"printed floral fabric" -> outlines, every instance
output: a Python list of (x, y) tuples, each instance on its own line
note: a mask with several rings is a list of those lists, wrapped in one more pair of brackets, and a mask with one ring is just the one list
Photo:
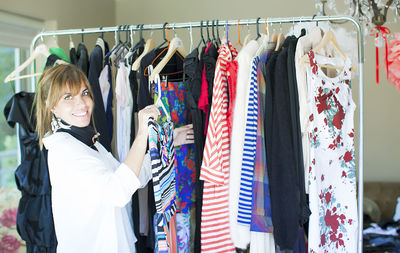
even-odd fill
[[(188, 213), (192, 208), (195, 197), (194, 193), (195, 183), (194, 152), (194, 144), (184, 145), (176, 147), (176, 158), (175, 160), (176, 164), (175, 168), (176, 172), (176, 190), (177, 212)], [(173, 123), (174, 123), (174, 129), (191, 123), (190, 113), (185, 101), (185, 97), (184, 82), (161, 82), (161, 99), (169, 112)], [(162, 122), (166, 121), (166, 116), (164, 115), (160, 117)], [(156, 91), (155, 102), (158, 95), (158, 91)], [(157, 89), (157, 84), (154, 88)]]
[(180, 253), (190, 253), (190, 213), (177, 213), (176, 215), (177, 223), (177, 227), (176, 231), (177, 231), (178, 251)]
[(311, 147), (309, 174), (309, 190), (311, 215), (309, 225), (309, 252), (357, 252), (357, 212), (354, 138), (353, 120), (355, 107), (352, 97), (350, 84), (351, 78), (351, 63), (349, 57), (345, 60), (344, 67), (336, 77), (330, 78), (325, 75), (317, 64), (319, 57), (326, 61), (326, 57), (315, 55), (313, 51), (309, 51), (310, 66), (307, 70), (309, 96), (308, 101), (310, 111), (309, 122), (309, 139)]

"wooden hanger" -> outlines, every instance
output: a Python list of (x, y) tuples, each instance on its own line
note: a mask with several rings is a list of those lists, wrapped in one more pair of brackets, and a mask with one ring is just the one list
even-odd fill
[(160, 74), (162, 70), (177, 51), (181, 54), (181, 56), (185, 57), (186, 55), (183, 48), (183, 43), (181, 39), (177, 37), (174, 37), (169, 43), (168, 50), (166, 54), (163, 58), (157, 65), (154, 69), (150, 76), (149, 80), (154, 82), (156, 76)]
[(35, 49), (32, 55), (23, 63), (19, 66), (11, 73), (5, 78), (4, 83), (6, 83), (15, 80), (27, 78), (41, 75), (43, 73), (37, 73), (19, 76), (16, 76), (22, 71), (35, 60), (36, 60), (38, 56), (42, 55), (47, 58), (50, 54), (48, 47), (44, 44), (39, 44)]
[(144, 49), (142, 53), (135, 61), (132, 65), (132, 69), (133, 71), (137, 71), (140, 67), (140, 64), (143, 57), (147, 54), (153, 49), (155, 48), (155, 44), (153, 39), (151, 38), (149, 38), (146, 42), (144, 48)]
[(281, 47), (282, 46), (285, 39), (284, 35), (282, 34), (284, 33), (279, 33), (277, 36), (275, 51), (279, 51)]
[[(338, 45), (336, 38), (334, 34), (331, 30), (328, 30), (324, 35), (320, 43), (315, 47), (313, 49), (314, 52), (317, 53), (328, 45), (328, 43), (331, 43), (332, 45), (344, 61), (345, 59), (346, 61), (346, 56), (343, 52)], [(343, 69), (343, 66), (339, 66), (329, 65), (323, 64), (325, 65), (318, 64), (318, 66), (333, 69)], [(308, 54), (306, 54), (301, 58), (300, 62), (303, 64), (309, 64), (309, 58)]]

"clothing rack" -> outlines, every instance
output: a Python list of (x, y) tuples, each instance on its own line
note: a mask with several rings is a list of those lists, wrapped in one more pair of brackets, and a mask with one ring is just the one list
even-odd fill
[[(363, 162), (363, 146), (364, 142), (363, 109), (364, 99), (363, 95), (364, 89), (363, 90), (364, 80), (363, 74), (364, 54), (364, 40), (362, 28), (359, 22), (353, 18), (348, 16), (314, 16), (312, 17), (298, 17), (276, 18), (262, 18), (243, 20), (225, 20), (214, 22), (214, 26), (226, 26), (247, 25), (272, 24), (312, 22), (331, 21), (339, 21), (350, 22), (354, 25), (357, 32), (358, 50), (358, 70), (359, 92), (359, 134), (358, 153), (359, 157), (358, 172), (358, 216), (359, 220), (358, 227), (358, 251), (356, 252), (362, 253), (363, 248)], [(82, 34), (89, 34), (124, 31), (141, 31), (171, 29), (193, 28), (206, 27), (205, 22), (187, 22), (185, 23), (153, 24), (145, 25), (130, 25), (109, 27), (97, 28), (88, 28), (76, 29), (58, 30), (42, 32), (35, 36), (31, 44), (30, 51), (32, 55), (37, 40), (47, 36), (57, 36)], [(32, 83), (35, 84), (35, 77), (32, 77)], [(34, 68), (32, 65), (32, 73), (34, 73)]]

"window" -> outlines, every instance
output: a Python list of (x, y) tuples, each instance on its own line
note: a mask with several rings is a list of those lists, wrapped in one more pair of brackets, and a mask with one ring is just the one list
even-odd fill
[[(21, 195), (16, 186), (14, 175), (15, 170), (19, 163), (20, 158), (17, 136), (17, 128), (11, 128), (6, 121), (3, 111), (6, 104), (15, 93), (23, 90), (30, 91), (34, 90), (31, 83), (31, 79), (25, 79), (4, 83), (5, 77), (28, 58), (30, 44), (35, 35), (40, 32), (43, 22), (0, 11), (0, 112), (0, 204), (0, 252), (26, 252), (25, 246), (25, 242), (20, 238), (16, 229), (16, 219), (18, 203)], [(30, 68), (27, 68), (21, 75), (26, 74), (30, 72)]]

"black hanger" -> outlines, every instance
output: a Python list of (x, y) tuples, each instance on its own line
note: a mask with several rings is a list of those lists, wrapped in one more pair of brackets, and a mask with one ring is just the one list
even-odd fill
[(84, 28), (80, 29), (82, 30), (81, 37), (81, 43), (84, 44), (84, 35), (83, 31), (84, 33)]
[[(101, 35), (99, 37), (104, 40), (104, 32), (102, 32), (101, 33)], [(103, 27), (104, 26), (100, 26), (99, 29), (100, 31), (102, 31)]]
[(163, 26), (163, 35), (164, 41), (158, 46), (155, 48), (157, 49), (161, 48), (164, 44), (168, 43), (168, 41), (166, 37), (166, 29), (168, 29), (167, 26), (168, 22), (165, 22)]
[(133, 58), (137, 50), (138, 52), (138, 56), (141, 52), (140, 53), (140, 49), (144, 47), (145, 43), (145, 41), (143, 37), (143, 28), (144, 24), (140, 24), (138, 25), (137, 25), (136, 29), (139, 29), (139, 41), (130, 49), (132, 53), (128, 60), (129, 60), (130, 63), (133, 63)]
[(126, 40), (123, 42), (122, 43), (119, 49), (119, 51), (115, 58), (114, 62), (115, 66), (119, 67), (119, 65), (118, 63), (121, 56), (124, 52), (126, 48), (128, 51), (130, 46), (129, 39), (129, 35), (128, 33), (129, 29), (129, 25), (123, 25), (122, 27), (122, 31), (126, 31)]
[(219, 21), (217, 18), (216, 22), (216, 26), (217, 36), (217, 41), (218, 47), (221, 43), (221, 41), (219, 33)]
[(257, 36), (256, 40), (261, 37), (261, 35), (259, 31), (259, 23), (260, 17), (258, 17), (256, 23), (257, 32)]
[(206, 43), (208, 44), (211, 40), (210, 41), (209, 30), (209, 20), (207, 20), (206, 23), (207, 35), (207, 39)]
[(203, 41), (204, 45), (206, 43), (203, 36), (203, 28), (202, 30), (203, 26), (203, 20), (201, 20), (200, 23), (200, 32), (201, 38), (197, 47), (198, 49)]

